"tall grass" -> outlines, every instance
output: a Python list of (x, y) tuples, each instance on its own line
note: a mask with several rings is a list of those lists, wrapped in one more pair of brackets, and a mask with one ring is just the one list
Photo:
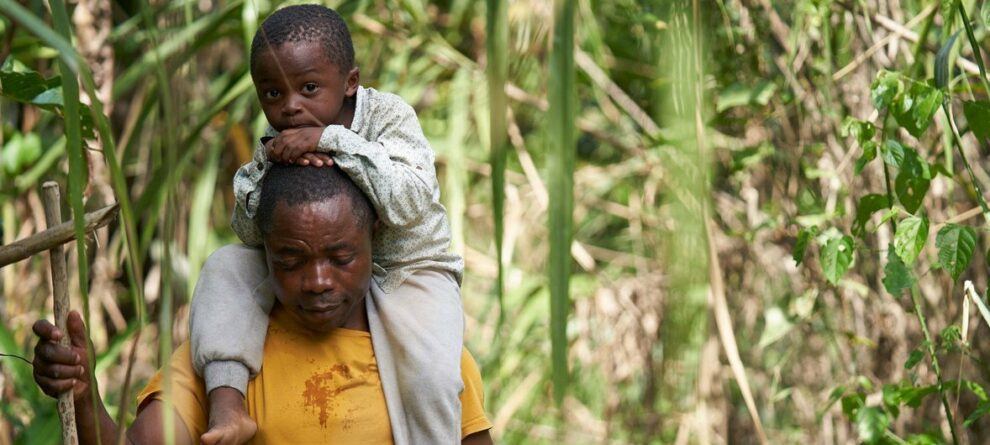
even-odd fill
[[(870, 119), (870, 82), (881, 67), (928, 73), (961, 5), (976, 16), (970, 2), (945, 2), (952, 17), (936, 11), (912, 23), (928, 6), (917, 2), (718, 1), (637, 2), (629, 0), (403, 1), (329, 1), (349, 20), (365, 85), (399, 94), (413, 105), (435, 150), (455, 243), (468, 265), (462, 291), (467, 320), (466, 341), (481, 364), (495, 437), (501, 443), (746, 443), (759, 441), (761, 424), (770, 443), (855, 441), (858, 425), (828, 401), (838, 385), (857, 388), (864, 379), (888, 385), (931, 381), (933, 371), (926, 363), (905, 371), (904, 360), (923, 333), (911, 320), (911, 302), (886, 296), (879, 285), (886, 264), (863, 252), (886, 247), (890, 229), (871, 220), (853, 269), (835, 286), (823, 280), (816, 255), (809, 253), (799, 269), (791, 257), (798, 227), (850, 226), (861, 188), (883, 189), (881, 168), (851, 174), (861, 148), (841, 135), (843, 114)], [(88, 104), (68, 100), (53, 113), (12, 100), (0, 84), (3, 153), (0, 157), (0, 199), (5, 243), (37, 231), (38, 185), (48, 178), (68, 183), (74, 216), (107, 186), (121, 205), (121, 219), (75, 260), (84, 271), (73, 302), (89, 311), (101, 389), (122, 421), (133, 413), (128, 401), (157, 365), (154, 352), (186, 339), (187, 302), (204, 258), (219, 245), (237, 241), (229, 227), (232, 173), (250, 158), (251, 142), (264, 125), (245, 65), (248, 40), (273, 1), (119, 3), (108, 39), (117, 66), (109, 102), (100, 102), (93, 73), (101, 62), (83, 59), (70, 41), (72, 5), (27, 1), (0, 0), (0, 51), (47, 78), (63, 73), (58, 90), (66, 99), (81, 95), (66, 83), (78, 78)], [(973, 171), (957, 179), (938, 174), (928, 198), (932, 223), (969, 215), (988, 176), (968, 123), (959, 121), (958, 133), (943, 127), (945, 145), (892, 130), (889, 135), (917, 147), (943, 147), (925, 160), (933, 165), (968, 160)], [(55, 403), (37, 392), (26, 365), (3, 358), (0, 443), (54, 443)], [(30, 322), (46, 315), (45, 262), (37, 258), (5, 267), (0, 332), (1, 352), (29, 355)], [(949, 112), (959, 107), (957, 97), (982, 100), (986, 88), (975, 57), (985, 47), (986, 24), (971, 16), (972, 32), (947, 60)], [(932, 338), (959, 319), (951, 285), (935, 270), (919, 277), (917, 300)], [(925, 424), (943, 409), (935, 399), (902, 410), (895, 428), (948, 440)], [(43, 152), (23, 165), (6, 161), (22, 149), (9, 141), (28, 133), (40, 136)], [(976, 386), (987, 386), (975, 360), (943, 360), (942, 376), (968, 375)], [(709, 316), (709, 278), (724, 283), (726, 317)], [(86, 145), (100, 150), (108, 173), (84, 178)], [(967, 418), (983, 403), (959, 381), (958, 417)], [(984, 419), (958, 433), (972, 443), (986, 442)], [(966, 273), (978, 289), (986, 288), (986, 268), (972, 267)], [(92, 120), (99, 144), (69, 128)], [(987, 353), (985, 345), (973, 340), (967, 352), (974, 359)], [(891, 23), (911, 28), (892, 39)], [(985, 244), (977, 249), (973, 262), (985, 262)], [(713, 321), (730, 320), (730, 335)]]

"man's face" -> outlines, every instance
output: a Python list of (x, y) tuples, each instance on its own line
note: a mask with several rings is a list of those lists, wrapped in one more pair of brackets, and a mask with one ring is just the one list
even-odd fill
[(252, 74), (257, 93), (265, 115), (271, 126), (278, 131), (302, 127), (323, 127), (333, 124), (345, 124), (341, 112), (345, 97), (355, 94), (358, 84), (358, 68), (353, 68), (347, 73), (331, 62), (320, 42), (285, 42), (278, 46), (265, 48), (256, 56)]
[(299, 326), (318, 333), (325, 333), (337, 327), (356, 328), (364, 324), (364, 313), (360, 308), (370, 284), (371, 270), (371, 230), (358, 225), (353, 214), (351, 199), (342, 194), (327, 201), (301, 204), (290, 206), (280, 201), (274, 209), (271, 231), (265, 238), (268, 265), (273, 277), (275, 293), (278, 300), (293, 316)]

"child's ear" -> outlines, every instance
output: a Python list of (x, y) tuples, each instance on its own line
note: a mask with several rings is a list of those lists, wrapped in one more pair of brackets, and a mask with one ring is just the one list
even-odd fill
[(360, 72), (358, 67), (354, 67), (348, 72), (346, 82), (346, 88), (345, 93), (347, 97), (351, 97), (355, 95), (357, 91), (359, 85), (360, 77)]

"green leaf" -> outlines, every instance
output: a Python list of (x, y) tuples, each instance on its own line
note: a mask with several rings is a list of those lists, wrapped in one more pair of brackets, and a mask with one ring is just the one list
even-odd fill
[(773, 306), (766, 310), (764, 315), (765, 325), (758, 344), (761, 349), (779, 340), (788, 334), (793, 327), (793, 323), (789, 321), (784, 313), (780, 308)]
[(730, 108), (742, 106), (753, 105), (765, 106), (773, 96), (776, 91), (776, 84), (770, 81), (765, 80), (751, 87), (736, 83), (731, 84), (720, 91), (717, 100), (716, 112), (720, 113), (725, 110)]
[(977, 138), (984, 140), (990, 137), (990, 101), (983, 100), (979, 101), (964, 101), (963, 106), (964, 116), (965, 114), (970, 129)]
[(549, 71), (550, 77), (549, 93), (548, 134), (549, 149), (547, 154), (549, 199), (548, 217), (549, 243), (548, 277), (550, 293), (550, 329), (553, 390), (554, 398), (558, 406), (562, 403), (569, 380), (568, 361), (567, 319), (571, 304), (569, 286), (572, 262), (570, 248), (573, 239), (574, 179), (576, 148), (575, 120), (578, 107), (577, 101), (574, 56), (574, 45), (576, 0), (566, 0), (555, 3), (555, 15)]
[(927, 240), (929, 225), (927, 218), (923, 216), (911, 216), (901, 221), (898, 225), (894, 240), (894, 246), (896, 254), (908, 265), (913, 264), (923, 248)]
[(854, 243), (852, 238), (848, 236), (843, 236), (840, 238), (834, 238), (828, 241), (820, 256), (823, 272), (830, 283), (837, 285), (839, 281), (848, 270), (853, 259), (854, 249)]
[(913, 82), (909, 90), (898, 96), (891, 110), (896, 121), (911, 134), (916, 137), (920, 137), (931, 123), (934, 115), (940, 107), (944, 96), (941, 91), (926, 84), (918, 82)]
[(893, 384), (885, 384), (882, 391), (883, 397), (883, 404), (885, 409), (895, 418), (900, 414), (900, 387)]
[(865, 403), (864, 395), (857, 393), (842, 396), (841, 403), (843, 413), (848, 417), (853, 417)]
[(916, 213), (923, 203), (925, 195), (930, 187), (930, 179), (917, 176), (905, 169), (900, 171), (896, 177), (894, 186), (896, 194), (900, 203), (904, 206), (905, 210), (912, 214)]
[(901, 389), (899, 396), (904, 404), (915, 408), (919, 406), (924, 398), (929, 395), (936, 392), (937, 388), (935, 385), (929, 385), (920, 387), (906, 386)]
[(978, 235), (973, 227), (954, 224), (947, 224), (937, 233), (936, 242), (939, 261), (943, 269), (947, 270), (953, 278), (956, 281), (969, 265), (975, 250)]
[(920, 349), (915, 348), (910, 354), (904, 365), (904, 369), (911, 369), (915, 367), (924, 357), (924, 352)]
[(810, 242), (812, 242), (814, 237), (818, 232), (817, 226), (813, 226), (809, 228), (804, 228), (799, 231), (792, 256), (797, 265), (801, 264), (805, 255), (806, 250)]
[(988, 396), (986, 390), (976, 382), (968, 380), (961, 380), (962, 387), (967, 389), (982, 402), (988, 402)]
[(888, 260), (884, 270), (883, 284), (887, 292), (894, 297), (898, 297), (903, 289), (908, 289), (914, 284), (915, 280), (912, 273), (897, 254), (892, 245), (888, 250)]
[(881, 110), (889, 106), (893, 101), (902, 87), (902, 83), (898, 73), (889, 71), (880, 71), (871, 86), (871, 98), (877, 110)]
[(961, 339), (961, 332), (959, 326), (955, 325), (949, 325), (940, 332), (940, 343), (938, 347), (941, 350), (947, 350), (958, 343)]
[(886, 139), (881, 148), (881, 154), (884, 162), (893, 167), (900, 169), (905, 156), (905, 148), (898, 141), (891, 139)]
[(42, 154), (41, 139), (37, 133), (30, 133), (26, 134), (14, 133), (3, 147), (2, 153), (0, 153), (0, 161), (3, 165), (3, 169), (9, 176), (15, 176), (24, 171), (38, 160)]
[[(65, 105), (62, 92), (61, 79), (59, 75), (46, 80), (41, 74), (31, 70), (13, 71), (15, 67), (10, 63), (5, 63), (0, 70), (0, 95), (18, 102), (34, 105), (46, 110), (54, 112), (64, 116)], [(94, 138), (94, 127), (90, 109), (76, 100), (74, 105), (80, 109), (82, 136), (90, 139)]]
[(876, 130), (875, 126), (870, 122), (857, 119), (851, 117), (847, 117), (843, 124), (843, 134), (854, 137), (859, 144), (863, 145), (866, 141), (870, 141), (874, 137)]
[(856, 162), (854, 170), (854, 174), (859, 175), (865, 167), (867, 163), (875, 158), (877, 154), (877, 144), (873, 141), (866, 141), (862, 146), (863, 150), (863, 154)]
[(960, 34), (962, 30), (959, 30), (953, 34), (939, 50), (936, 56), (935, 63), (935, 83), (937, 87), (944, 90), (948, 87), (949, 75), (948, 61), (951, 50)]
[(890, 201), (886, 195), (874, 194), (867, 194), (861, 198), (857, 205), (856, 216), (852, 229), (853, 235), (862, 237), (865, 231), (866, 225), (872, 216), (877, 211), (890, 207)]
[(990, 402), (983, 402), (975, 411), (968, 416), (964, 422), (964, 427), (968, 428), (972, 424), (974, 423), (982, 417), (990, 414)]
[(878, 407), (867, 407), (859, 410), (856, 415), (856, 422), (859, 438), (865, 443), (870, 444), (877, 443), (880, 439), (884, 437), (884, 432), (887, 428), (890, 422), (889, 416), (883, 410)]

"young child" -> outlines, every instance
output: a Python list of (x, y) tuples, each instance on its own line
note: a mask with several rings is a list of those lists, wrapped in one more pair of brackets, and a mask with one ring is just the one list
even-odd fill
[[(270, 162), (340, 166), (369, 197), (382, 224), (374, 238), (375, 281), (369, 319), (375, 352), (396, 444), (460, 444), (460, 359), (463, 342), (463, 315), (459, 287), (463, 266), (461, 258), (448, 252), (450, 231), (444, 207), (440, 203), (432, 150), (423, 134), (414, 110), (398, 96), (359, 86), (359, 73), (348, 28), (337, 12), (319, 5), (297, 5), (280, 9), (265, 20), (252, 41), (250, 66), (252, 77), (273, 137), (256, 149), (254, 161), (241, 167), (234, 178), (236, 205), (232, 226), (245, 245), (261, 246), (261, 236), (252, 218), (259, 202), (259, 184)], [(203, 376), (210, 399), (210, 429), (202, 438), (205, 443), (241, 443), (255, 434), (255, 423), (246, 415), (243, 396), (249, 376), (258, 372), (273, 297), (267, 277), (244, 273), (266, 263), (263, 250), (225, 246), (213, 254), (205, 264), (194, 293), (191, 321), (191, 342), (194, 365)], [(327, 268), (346, 267), (351, 258), (342, 257)]]

